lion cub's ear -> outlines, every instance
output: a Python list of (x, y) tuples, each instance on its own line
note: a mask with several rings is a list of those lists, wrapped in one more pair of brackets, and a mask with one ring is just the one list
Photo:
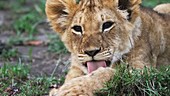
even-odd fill
[(64, 33), (64, 31), (67, 27), (69, 23), (70, 20), (68, 20), (72, 17), (70, 17), (73, 13), (74, 15), (73, 11), (74, 13), (78, 6), (77, 2), (78, 4), (77, 0), (47, 0), (46, 3), (46, 14), (49, 21), (52, 26), (52, 27), (56, 32), (60, 33), (60, 35)]
[(135, 8), (133, 7), (139, 6), (137, 5), (141, 4), (141, 0), (118, 0), (118, 5), (120, 10), (133, 9)]
[[(119, 0), (117, 1), (118, 3), (118, 9), (123, 10), (127, 10), (128, 14), (128, 20), (131, 20), (133, 18), (131, 17), (135, 18), (139, 13), (139, 8), (142, 1), (140, 0)], [(134, 15), (135, 17), (133, 17)]]

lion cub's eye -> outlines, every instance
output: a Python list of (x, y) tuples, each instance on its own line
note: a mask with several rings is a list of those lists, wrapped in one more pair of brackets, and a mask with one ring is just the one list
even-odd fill
[(102, 28), (102, 32), (109, 31), (113, 26), (114, 22), (110, 21), (106, 21), (108, 22), (103, 23)]
[(82, 27), (78, 25), (76, 25), (71, 28), (75, 31), (73, 32), (77, 34), (82, 34)]

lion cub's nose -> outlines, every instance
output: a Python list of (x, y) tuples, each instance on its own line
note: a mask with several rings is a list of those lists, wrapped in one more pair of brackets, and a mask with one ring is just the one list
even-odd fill
[(94, 56), (98, 53), (100, 52), (101, 48), (97, 48), (99, 49), (91, 50), (87, 50), (83, 52), (88, 55), (93, 57)]

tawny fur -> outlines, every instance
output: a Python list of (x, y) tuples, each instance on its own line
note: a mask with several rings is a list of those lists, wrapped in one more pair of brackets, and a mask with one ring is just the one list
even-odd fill
[(114, 70), (111, 68), (99, 68), (99, 69), (95, 71), (90, 74), (80, 77), (75, 78), (66, 83), (58, 89), (56, 89), (52, 90), (49, 96), (93, 96), (93, 93), (97, 91), (97, 89), (99, 89), (103, 88), (104, 84), (108, 81), (114, 76), (115, 70)]
[(154, 10), (160, 13), (165, 13), (170, 14), (170, 3), (166, 3), (168, 4), (161, 4), (155, 7)]
[[(62, 40), (67, 48), (71, 53), (71, 66), (69, 71), (66, 77), (65, 83), (62, 87), (57, 90), (51, 91), (50, 95), (58, 96), (85, 96), (81, 91), (77, 89), (80, 85), (85, 86), (81, 87), (85, 92), (91, 94), (87, 96), (92, 96), (94, 96), (90, 93), (99, 88), (95, 86), (84, 87), (87, 85), (86, 84), (90, 85), (96, 82), (102, 81), (102, 79), (92, 79), (90, 74), (86, 76), (82, 76), (88, 74), (87, 68), (83, 65), (88, 61), (97, 60), (95, 61), (106, 60), (110, 60), (112, 63), (112, 67), (118, 61), (124, 57), (125, 62), (132, 67), (141, 69), (145, 66), (150, 67), (150, 66), (159, 67), (160, 65), (164, 66), (170, 64), (170, 15), (166, 14), (160, 14), (150, 9), (145, 8), (140, 6), (142, 0), (80, 0), (80, 2), (76, 2), (76, 0), (47, 0), (46, 5), (46, 11), (47, 17), (53, 29), (58, 32)], [(88, 56), (84, 51), (96, 50), (94, 49), (101, 48), (100, 52), (93, 57)], [(109, 21), (114, 22), (112, 26), (108, 29), (103, 31), (102, 28), (103, 23)], [(77, 32), (71, 28), (76, 25), (81, 26), (83, 32)], [(111, 78), (111, 74), (103, 77), (104, 78)], [(98, 74), (99, 70), (92, 72)], [(95, 77), (104, 76), (101, 74)], [(85, 84), (85, 85), (82, 85), (82, 81)], [(62, 95), (68, 93), (69, 95)], [(102, 82), (101, 85), (104, 83)], [(59, 95), (58, 94), (63, 94)]]

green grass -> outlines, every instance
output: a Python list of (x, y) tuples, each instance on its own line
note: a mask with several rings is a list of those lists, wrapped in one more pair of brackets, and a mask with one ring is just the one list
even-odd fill
[(146, 68), (143, 70), (136, 70), (134, 69), (131, 73), (128, 68), (128, 67), (123, 65), (118, 68), (117, 67), (117, 71), (115, 74), (113, 79), (107, 83), (106, 82), (105, 88), (102, 89), (96, 93), (96, 96), (124, 96), (122, 95), (129, 96), (169, 96), (170, 94), (170, 66), (162, 68), (161, 70), (156, 70), (158, 69), (152, 68), (150, 69)]
[(20, 54), (19, 54), (18, 50), (9, 45), (5, 44), (0, 42), (0, 60), (7, 60), (7, 61), (11, 59), (12, 58), (18, 58)]
[(61, 40), (60, 39), (58, 35), (48, 35), (48, 36), (50, 40), (48, 47), (48, 51), (50, 52), (54, 52), (59, 54), (62, 53), (68, 53), (68, 52), (65, 46)]
[[(15, 2), (11, 0), (9, 2), (1, 1), (0, 2), (1, 3), (4, 5), (9, 5), (7, 9), (9, 9), (13, 15), (14, 20), (11, 26), (12, 26), (12, 28), (16, 34), (15, 35), (10, 37), (9, 40), (9, 44), (13, 45), (22, 43), (23, 42), (30, 40), (35, 40), (36, 38), (36, 36), (34, 35), (38, 34), (37, 27), (39, 24), (45, 21), (45, 0), (43, 0), (37, 1), (40, 3), (34, 3), (30, 5), (27, 4), (28, 1), (26, 0), (19, 0), (16, 2)], [(5, 6), (1, 6), (0, 8), (3, 9), (5, 9)]]
[(30, 67), (28, 65), (22, 64), (20, 61), (19, 63), (14, 65), (12, 64), (4, 64), (4, 66), (0, 67), (0, 90), (1, 96), (10, 96), (8, 95), (12, 94), (16, 96), (38, 96), (47, 95), (49, 91), (49, 86), (53, 83), (63, 83), (64, 79), (59, 79), (57, 80), (56, 78), (52, 77), (40, 76), (42, 77), (30, 77), (29, 75), (30, 71)]
[(7, 49), (9, 50), (3, 49), (1, 55), (0, 53), (0, 57), (4, 59), (17, 58), (19, 54), (17, 50), (18, 49)]
[[(96, 96), (121, 96), (126, 93), (126, 96), (169, 96), (170, 92), (170, 66), (165, 68), (165, 67), (160, 70), (158, 70), (154, 68), (149, 69), (147, 68), (144, 69), (142, 74), (141, 75), (141, 71), (134, 69), (130, 74), (128, 67), (126, 66), (121, 66), (117, 68), (117, 72), (115, 74), (114, 78), (107, 83), (106, 82), (105, 88), (102, 89), (96, 93)], [(5, 91), (5, 90), (9, 89), (13, 90), (11, 93), (15, 90), (17, 89), (19, 91), (16, 91), (15, 96), (38, 96), (47, 95), (49, 91), (49, 85), (57, 83), (61, 84), (64, 82), (64, 78), (60, 79), (57, 79), (53, 77), (48, 77), (44, 76), (38, 77), (31, 77), (31, 79), (29, 75), (30, 71), (30, 67), (27, 65), (23, 64), (20, 62), (17, 64), (3, 64), (5, 65), (0, 68), (0, 90), (1, 96), (6, 96), (10, 94), (10, 93)]]
[(30, 40), (34, 40), (37, 38), (34, 36), (37, 32), (36, 27), (39, 22), (42, 18), (35, 12), (31, 12), (31, 13), (24, 14), (23, 16), (17, 17), (19, 18), (15, 20), (17, 21), (14, 21), (13, 25), (14, 29), (17, 34), (14, 36), (10, 37), (9, 42), (11, 45), (16, 44), (20, 44), (18, 43), (24, 42)]
[(10, 6), (8, 4), (3, 1), (0, 1), (0, 10), (3, 10), (8, 8)]
[(164, 3), (170, 3), (170, 1), (168, 0), (143, 0), (142, 5), (149, 7), (153, 7), (152, 8), (159, 4)]

